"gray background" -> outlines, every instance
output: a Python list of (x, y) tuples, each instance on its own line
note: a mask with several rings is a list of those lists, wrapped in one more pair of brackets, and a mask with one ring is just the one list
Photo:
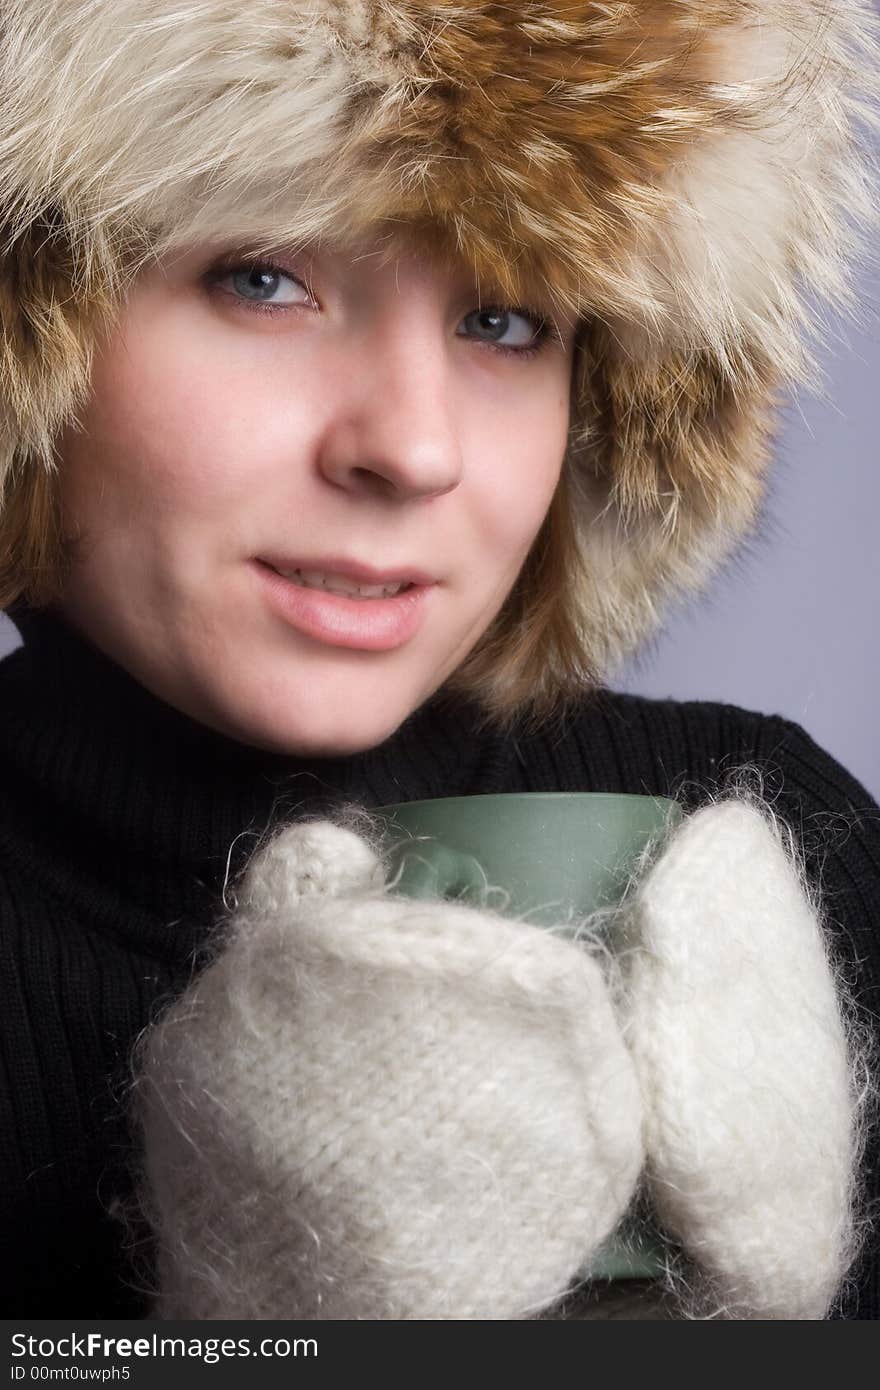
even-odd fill
[(612, 686), (653, 696), (720, 700), (796, 720), (880, 800), (880, 739), (876, 717), (880, 661), (877, 614), (880, 567), (878, 540), (880, 501), (880, 272), (875, 270), (860, 279), (862, 327), (832, 321), (819, 357), (826, 373), (826, 401), (802, 392), (795, 394), (782, 414), (767, 505), (757, 536), (718, 578), (704, 598), (675, 610), (660, 638), (609, 682)]
[[(798, 722), (880, 800), (880, 746), (875, 713), (880, 666), (876, 614), (880, 562), (877, 557), (878, 512), (880, 508), (880, 271), (861, 279), (864, 326), (832, 322), (821, 352), (827, 401), (800, 392), (782, 414), (769, 499), (759, 533), (717, 579), (703, 599), (677, 608), (661, 636), (609, 682), (613, 687), (661, 697), (721, 700), (766, 713), (779, 713)], [(19, 643), (18, 634), (10, 620), (0, 613), (0, 657)]]

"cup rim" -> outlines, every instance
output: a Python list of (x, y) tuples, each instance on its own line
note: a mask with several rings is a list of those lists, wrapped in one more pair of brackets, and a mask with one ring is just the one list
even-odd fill
[(668, 807), (677, 806), (681, 809), (681, 803), (674, 798), (657, 795), (628, 793), (563, 791), (559, 792), (514, 792), (480, 793), (462, 796), (421, 798), (417, 800), (393, 803), (389, 803), (373, 808), (375, 812), (390, 811), (406, 807), (417, 807), (442, 802), (446, 804), (469, 803), (482, 800), (517, 799), (533, 800), (577, 798), (606, 799), (618, 801), (641, 802)]

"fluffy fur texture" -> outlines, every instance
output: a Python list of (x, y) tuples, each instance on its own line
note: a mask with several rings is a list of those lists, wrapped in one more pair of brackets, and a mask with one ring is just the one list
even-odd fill
[(632, 0), (628, 3), (496, 4), (481, 0), (251, 0), (246, 9), (228, 0), (0, 0), (0, 497), (13, 469), (54, 468), (53, 439), (86, 396), (91, 348), (143, 260), (199, 238), (231, 240), (253, 250), (385, 233), (389, 255), (401, 231), (435, 254), (465, 255), (489, 295), (577, 312), (581, 322), (567, 463), (583, 561), (572, 578), (586, 666), (605, 672), (655, 629), (672, 594), (700, 588), (757, 518), (775, 409), (785, 382), (818, 379), (807, 340), (824, 305), (853, 306), (848, 273), (879, 213), (864, 128), (877, 122), (880, 64), (877, 17), (869, 0)]
[(134, 1107), (144, 1156), (140, 1201), (158, 1240), (158, 1315), (164, 1318), (515, 1319), (547, 1315), (640, 1197), (651, 1199), (668, 1242), (668, 1279), (652, 1291), (636, 1280), (629, 1315), (620, 1300), (583, 1299), (562, 1317), (688, 1317), (823, 1318), (858, 1248), (865, 1058), (845, 992), (826, 959), (820, 915), (804, 888), (798, 859), (767, 812), (743, 797), (720, 801), (686, 818), (665, 847), (648, 846), (620, 907), (580, 924), (574, 939), (476, 907), (405, 900), (389, 894), (371, 839), (328, 821), (286, 827), (252, 858), (214, 961), (140, 1041)]

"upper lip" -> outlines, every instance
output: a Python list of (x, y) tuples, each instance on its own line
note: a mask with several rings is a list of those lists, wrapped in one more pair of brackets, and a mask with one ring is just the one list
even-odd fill
[(342, 576), (362, 585), (388, 585), (396, 583), (410, 583), (418, 585), (428, 585), (437, 582), (434, 577), (415, 567), (401, 566), (391, 569), (379, 570), (359, 561), (340, 557), (283, 557), (275, 555), (259, 556), (261, 561), (280, 571), (289, 572), (293, 570), (314, 571)]

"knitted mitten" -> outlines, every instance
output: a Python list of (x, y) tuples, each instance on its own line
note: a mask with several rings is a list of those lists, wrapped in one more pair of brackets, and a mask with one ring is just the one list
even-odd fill
[(225, 949), (143, 1038), (135, 1093), (144, 1151), (144, 1205), (158, 1239), (158, 1316), (179, 1319), (506, 1319), (527, 1317), (554, 1302), (628, 1207), (643, 1164), (642, 1109), (636, 1078), (599, 965), (582, 948), (543, 929), (460, 904), (415, 901), (386, 895), (379, 862), (364, 839), (327, 821), (288, 826), (253, 860), (240, 888)]
[(654, 867), (639, 883), (627, 923), (631, 947), (620, 955), (627, 983), (625, 1035), (640, 1078), (646, 1117), (647, 1175), (654, 1203), (665, 1229), (679, 1240), (706, 1278), (697, 1316), (815, 1319), (825, 1316), (854, 1252), (853, 1197), (860, 1143), (859, 1092), (864, 1093), (864, 1076), (840, 1009), (844, 994), (833, 978), (818, 914), (803, 884), (803, 877), (772, 818), (745, 801), (731, 800), (703, 808), (683, 821)]

